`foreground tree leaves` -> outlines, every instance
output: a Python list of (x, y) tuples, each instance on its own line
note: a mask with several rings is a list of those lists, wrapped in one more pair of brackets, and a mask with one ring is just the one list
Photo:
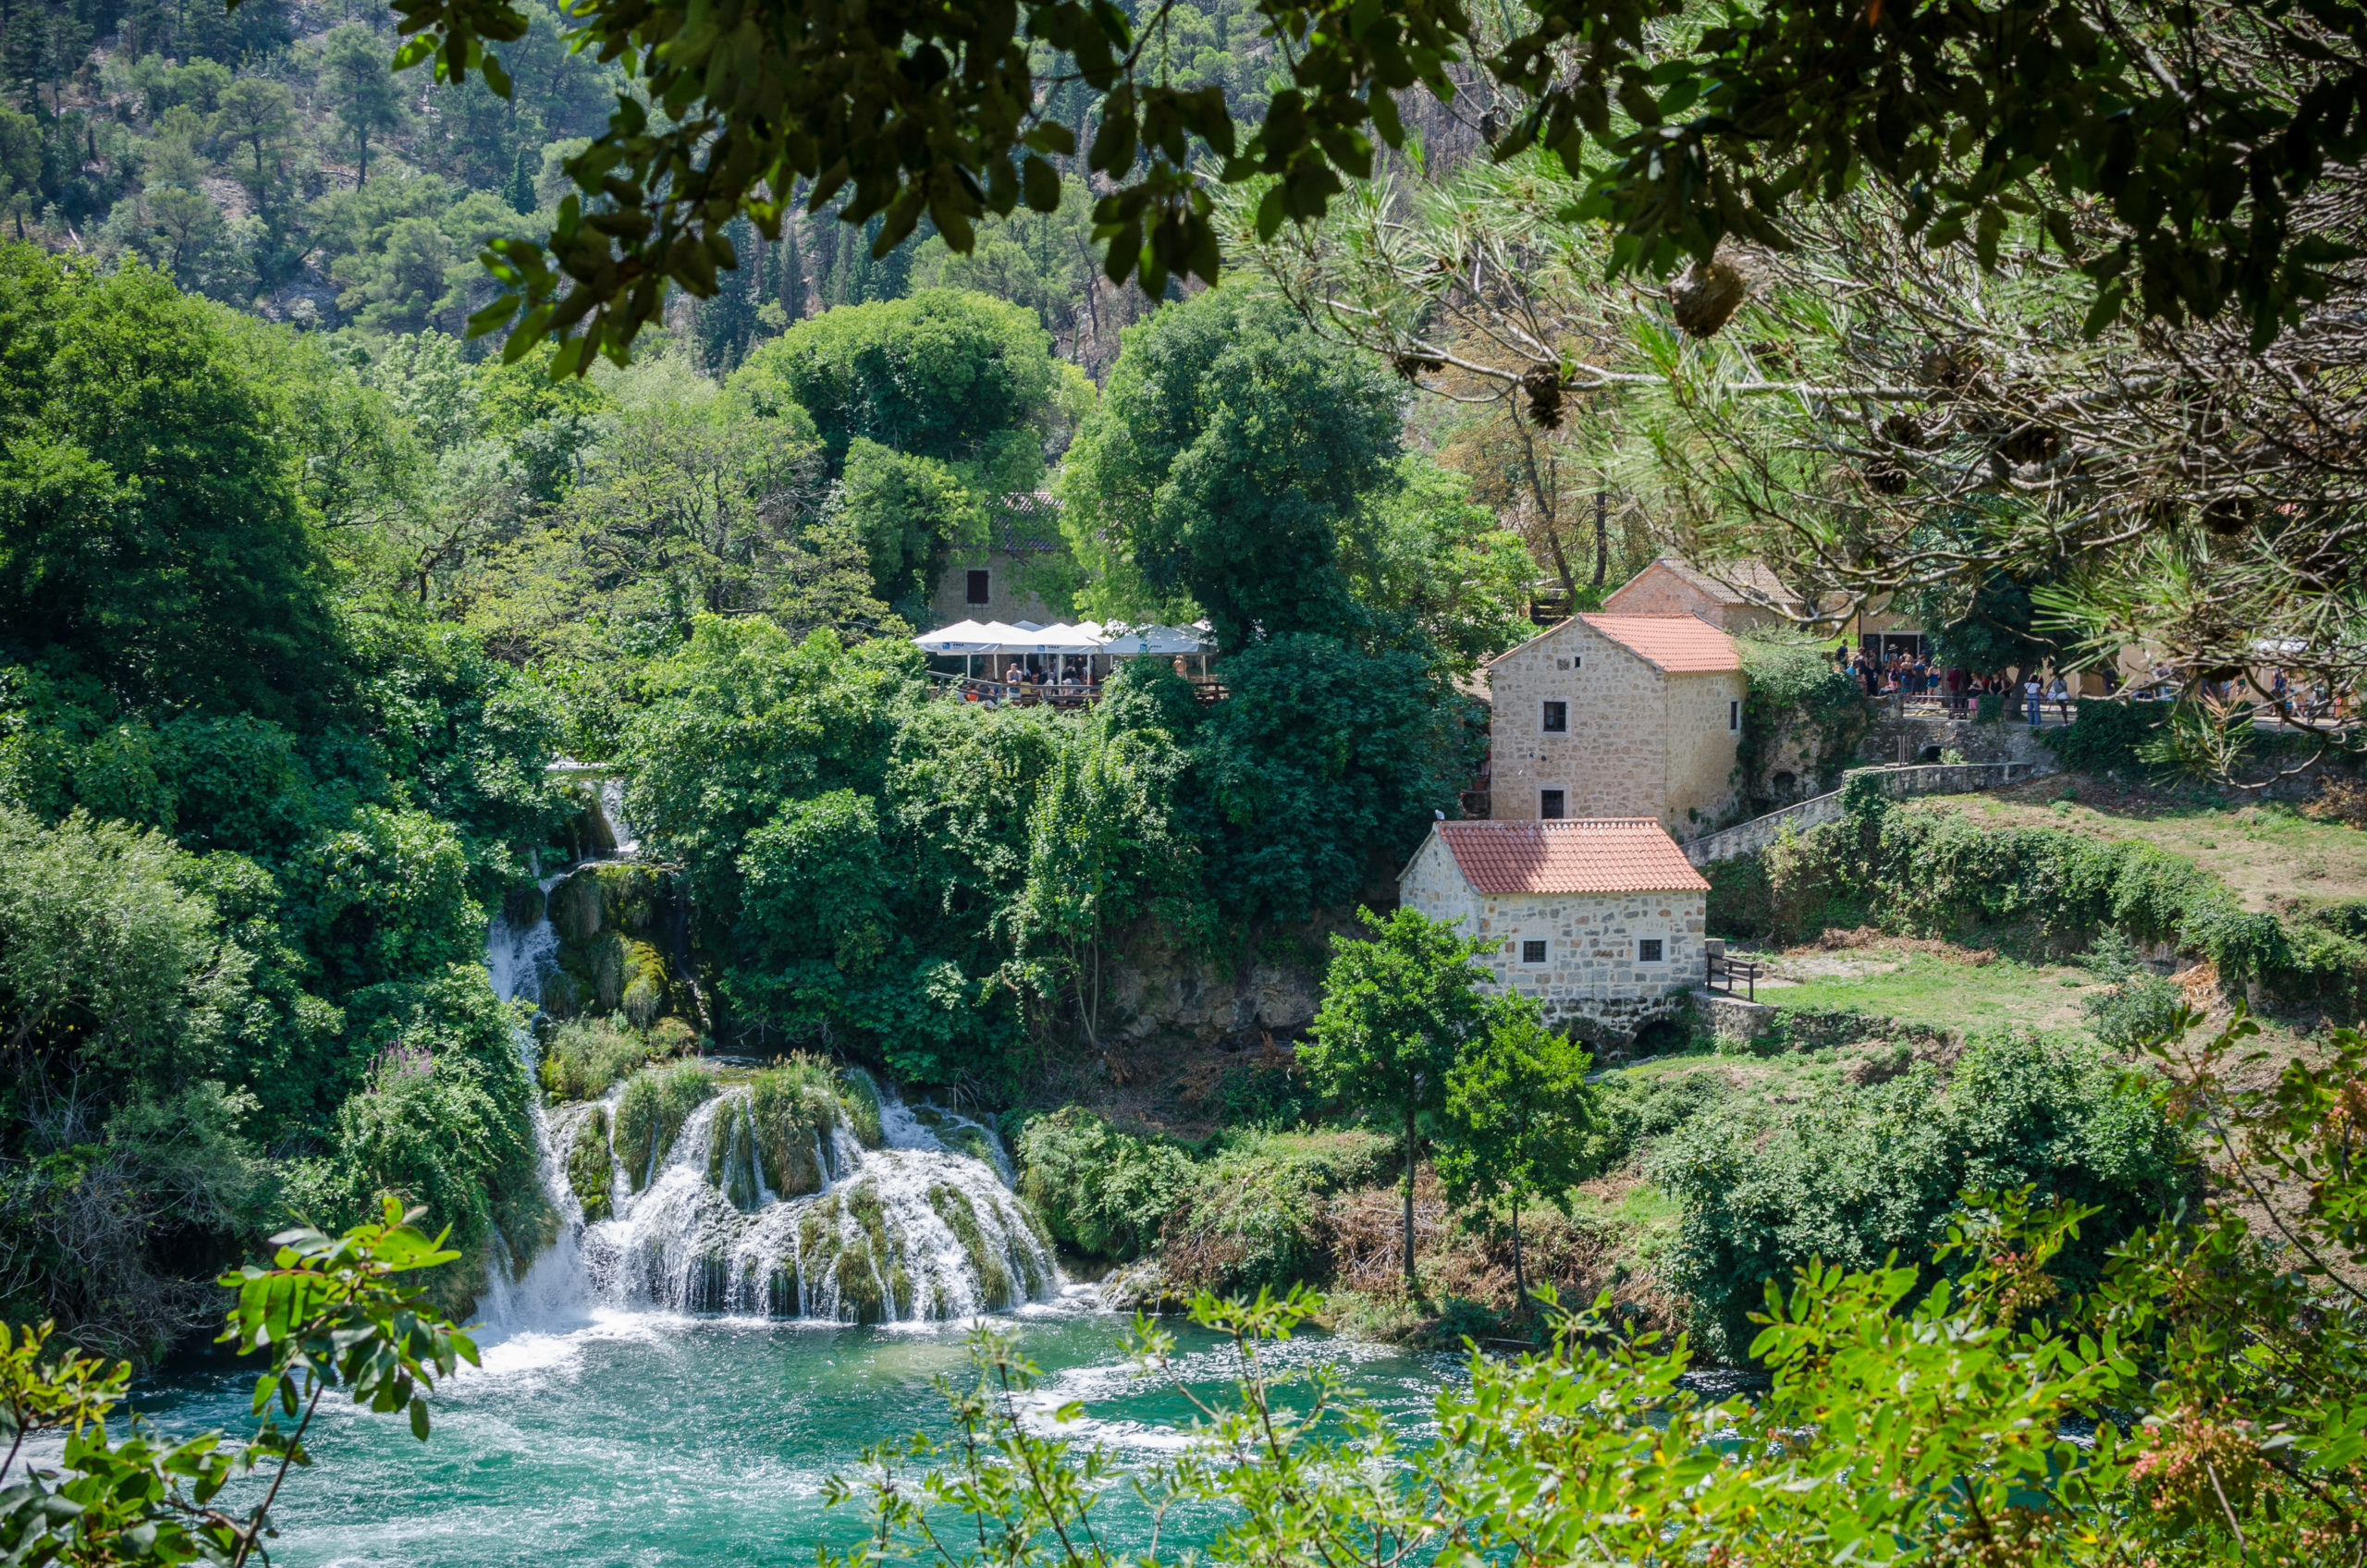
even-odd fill
[[(130, 1369), (71, 1354), (43, 1362), (51, 1326), (0, 1332), (0, 1416), (12, 1440), (0, 1479), (7, 1483), (26, 1437), (50, 1429), (68, 1432), (57, 1466), (29, 1464), (0, 1494), (0, 1561), (9, 1564), (245, 1562), (273, 1533), (269, 1513), (290, 1467), (312, 1463), (302, 1439), (324, 1393), (337, 1388), (376, 1412), (407, 1411), (412, 1434), (423, 1441), (430, 1428), (426, 1398), (436, 1379), (478, 1358), (471, 1337), (424, 1307), (424, 1292), (395, 1283), (394, 1276), (433, 1268), (458, 1256), (418, 1231), (395, 1199), (386, 1198), (381, 1223), (358, 1225), (337, 1239), (302, 1228), (276, 1235), (272, 1264), (249, 1266), (221, 1280), (239, 1292), (220, 1341), (270, 1359), (253, 1397), (261, 1426), (247, 1445), (232, 1454), (212, 1432), (169, 1447), (153, 1441), (134, 1416), (129, 1438), (111, 1440), (104, 1417), (124, 1396)], [(227, 1482), (260, 1468), (271, 1475), (262, 1500), (242, 1513), (213, 1506)]]
[[(1172, 276), (1216, 277), (1219, 238), (1203, 177), (1257, 184), (1257, 233), (1311, 217), (1405, 136), (1392, 95), (1418, 88), (1452, 100), (1451, 67), (1479, 65), (1489, 135), (1509, 109), (1502, 153), (1545, 145), (1588, 186), (1571, 217), (1606, 221), (1618, 236), (1616, 265), (1661, 275), (1686, 257), (1706, 268), (1726, 235), (1775, 243), (1775, 214), (1802, 196), (1835, 197), (1871, 175), (1914, 193), (1910, 228), (1944, 241), (1968, 234), (1989, 260), (2012, 214), (2034, 214), (2079, 260), (2096, 290), (2091, 324), (2105, 325), (2129, 306), (2173, 322), (2237, 306), (2259, 345), (2291, 320), (2352, 248), (2290, 232), (2292, 207), (2367, 144), (2367, 8), (2350, 0), (2287, 0), (2214, 14), (2220, 43), (2198, 47), (2194, 9), (2173, 0), (1781, 5), (1737, 8), (1694, 31), (1677, 0), (1543, 0), (1524, 17), (1479, 18), (1457, 0), (1264, 0), (1256, 6), (1290, 74), (1256, 127), (1236, 128), (1220, 88), (1173, 82), (1162, 49), (1164, 8), (1137, 22), (1107, 2), (979, 0), (843, 8), (780, 1), (595, 0), (581, 8), (582, 47), (627, 63), (642, 85), (569, 168), (578, 187), (546, 241), (496, 240), (487, 261), (508, 291), (472, 322), (479, 334), (509, 325), (512, 358), (549, 335), (561, 340), (554, 370), (582, 372), (595, 350), (620, 356), (675, 286), (704, 298), (738, 258), (725, 230), (743, 214), (771, 239), (801, 178), (813, 212), (852, 186), (845, 218), (885, 217), (874, 251), (884, 255), (926, 218), (962, 252), (986, 213), (1054, 209), (1077, 133), (1048, 114), (1046, 87), (1081, 80), (1101, 101), (1085, 168), (1110, 182), (1094, 214), (1109, 276), (1159, 297)], [(433, 59), (438, 78), (510, 90), (497, 47), (526, 36), (527, 17), (505, 0), (397, 0), (404, 67)], [(2068, 214), (2101, 202), (2121, 227), (2102, 247), (2075, 247)]]

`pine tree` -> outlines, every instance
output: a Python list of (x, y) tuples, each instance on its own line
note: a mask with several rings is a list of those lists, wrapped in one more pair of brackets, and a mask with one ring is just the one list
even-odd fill
[(513, 210), (521, 214), (531, 214), (538, 209), (533, 151), (522, 141), (517, 150), (512, 170), (503, 193)]

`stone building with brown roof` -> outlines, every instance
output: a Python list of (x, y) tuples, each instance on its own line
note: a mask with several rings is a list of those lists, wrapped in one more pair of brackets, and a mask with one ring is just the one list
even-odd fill
[(984, 548), (953, 550), (929, 604), (936, 627), (965, 620), (1043, 625), (1067, 618), (1067, 606), (1049, 602), (1070, 557), (1061, 529), (1059, 499), (1048, 491), (1006, 495), (991, 508)]
[(1439, 823), (1399, 876), (1400, 903), (1486, 940), (1481, 959), (1496, 985), (1536, 998), (1548, 1019), (1592, 1040), (1625, 1041), (1644, 1025), (1674, 1011), (1702, 974), (1707, 882), (1657, 821), (1648, 818), (1463, 821)]
[(1692, 615), (1643, 616), (1603, 614), (1574, 617), (1492, 660), (1486, 668), (1491, 710), (1490, 815), (1498, 820), (1646, 816), (1684, 838), (1709, 830), (1736, 800), (1735, 768), (1746, 680), (1733, 640), (1725, 631)]
[(1697, 567), (1675, 557), (1660, 557), (1604, 599), (1604, 613), (1617, 615), (1692, 615), (1730, 632), (1759, 625), (1786, 623), (1799, 619), (1803, 607), (1799, 596), (1784, 586), (1762, 562), (1752, 560), (1722, 563), (1711, 568)]

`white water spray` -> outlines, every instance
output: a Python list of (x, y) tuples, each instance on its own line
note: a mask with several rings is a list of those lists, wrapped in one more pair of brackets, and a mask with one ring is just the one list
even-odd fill
[[(843, 1124), (816, 1134), (813, 1158), (823, 1190), (784, 1198), (770, 1189), (756, 1154), (751, 1090), (727, 1071), (717, 1092), (687, 1117), (664, 1157), (635, 1171), (614, 1146), (619, 1086), (599, 1103), (533, 1109), (540, 1183), (559, 1222), (558, 1238), (522, 1268), (499, 1246), (479, 1314), (497, 1331), (567, 1329), (606, 1308), (872, 1322), (959, 1319), (1048, 1299), (1061, 1284), (1049, 1240), (1028, 1207), (1010, 1191), (1011, 1163), (994, 1132), (970, 1118), (879, 1095), (884, 1149), (865, 1149)], [(559, 949), (558, 935), (545, 913), (521, 928), (497, 917), (488, 935), (486, 964), (502, 999), (538, 999)], [(568, 1157), (595, 1113), (609, 1130), (611, 1175), (607, 1218), (589, 1221), (567, 1175)], [(530, 1031), (520, 1030), (520, 1049), (531, 1079), (538, 1052)], [(565, 875), (542, 882), (546, 896)]]

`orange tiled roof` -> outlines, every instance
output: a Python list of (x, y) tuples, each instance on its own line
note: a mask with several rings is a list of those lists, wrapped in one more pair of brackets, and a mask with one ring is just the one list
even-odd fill
[(1546, 821), (1458, 821), (1435, 826), (1465, 879), (1483, 893), (1555, 893), (1708, 890), (1709, 885), (1658, 821), (1649, 818), (1576, 818)]
[(1724, 631), (1692, 615), (1632, 615), (1586, 614), (1579, 617), (1589, 627), (1635, 652), (1667, 673), (1739, 671), (1743, 668), (1731, 638)]

